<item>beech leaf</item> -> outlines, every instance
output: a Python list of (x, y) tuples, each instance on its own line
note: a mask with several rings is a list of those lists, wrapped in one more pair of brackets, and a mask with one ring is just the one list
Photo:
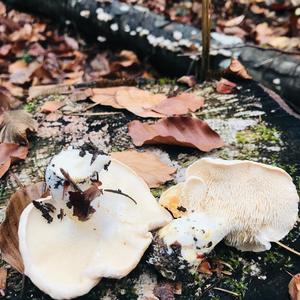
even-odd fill
[(252, 78), (249, 74), (245, 67), (235, 58), (232, 58), (231, 61), (230, 65), (228, 67), (225, 71), (225, 73), (230, 75), (234, 75), (240, 78), (245, 79), (252, 79)]
[(204, 105), (204, 98), (193, 94), (186, 93), (182, 93), (174, 97), (168, 98), (167, 98), (155, 107), (154, 106), (153, 110), (159, 113), (163, 114), (167, 116), (178, 115), (186, 114), (192, 112), (194, 112), (200, 108)]
[(173, 179), (171, 175), (176, 171), (176, 169), (167, 165), (161, 161), (157, 155), (148, 151), (144, 152), (140, 152), (133, 150), (125, 150), (127, 151), (117, 152), (111, 153), (111, 156), (116, 159), (125, 164), (135, 171), (137, 174), (143, 178), (150, 188), (157, 187), (164, 183)]
[(65, 105), (65, 103), (61, 101), (49, 101), (47, 102), (46, 102), (42, 105), (41, 110), (42, 113), (49, 113), (54, 112), (58, 110)]
[(4, 112), (1, 116), (3, 121), (0, 124), (0, 142), (7, 143), (26, 144), (28, 143), (27, 138), (27, 131), (35, 132), (37, 129), (37, 124), (35, 120), (33, 120), (30, 114), (22, 110), (15, 110), (13, 111), (8, 111)]
[(300, 273), (294, 275), (290, 282), (289, 283), (288, 287), (289, 293), (291, 300), (299, 300), (300, 298)]
[(136, 120), (129, 123), (128, 126), (129, 134), (136, 146), (141, 146), (145, 144), (166, 144), (184, 146), (195, 148), (197, 148), (202, 151), (207, 152), (213, 149), (222, 147), (225, 144), (218, 134), (213, 130), (209, 126), (206, 122), (199, 119), (185, 116), (179, 116), (177, 117), (170, 117), (162, 119), (153, 124), (143, 123)]
[(221, 80), (217, 82), (216, 89), (218, 93), (224, 94), (228, 94), (232, 93), (233, 89), (237, 86), (236, 84), (226, 79), (222, 78)]
[(183, 93), (174, 97), (168, 98), (163, 94), (156, 94), (133, 87), (121, 86), (123, 87), (101, 88), (95, 88), (91, 90), (93, 94), (91, 98), (93, 101), (102, 105), (110, 106), (119, 109), (125, 109), (138, 116), (147, 118), (148, 117), (160, 118), (173, 115), (181, 115), (193, 112), (202, 107), (204, 103), (204, 99), (202, 97), (189, 93)]
[(7, 172), (12, 162), (19, 160), (25, 159), (28, 153), (28, 146), (21, 146), (17, 144), (7, 143), (1, 143), (0, 146), (0, 178)]
[(19, 251), (18, 232), (18, 228), (20, 216), (25, 207), (33, 200), (36, 200), (46, 196), (46, 186), (44, 182), (40, 182), (19, 189), (12, 195), (9, 201), (8, 205), (6, 209), (6, 216), (3, 222), (0, 226), (0, 247), (3, 259), (15, 269), (21, 273), (23, 273), (23, 262)]

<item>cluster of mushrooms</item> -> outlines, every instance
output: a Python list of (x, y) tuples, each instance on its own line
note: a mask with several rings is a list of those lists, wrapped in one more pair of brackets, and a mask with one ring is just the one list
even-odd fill
[[(163, 274), (173, 277), (175, 270), (169, 270), (176, 260), (192, 269), (196, 269), (205, 255), (211, 251), (217, 243), (224, 239), (230, 245), (244, 251), (262, 251), (270, 248), (270, 242), (282, 239), (292, 228), (297, 219), (299, 198), (291, 177), (282, 169), (248, 161), (227, 161), (215, 159), (201, 159), (188, 168), (185, 182), (173, 186), (163, 193), (158, 203), (141, 177), (124, 164), (102, 153), (86, 148), (68, 148), (53, 157), (46, 171), (46, 180), (51, 196), (33, 202), (26, 207), (21, 216), (19, 226), (19, 246), (24, 264), (25, 273), (36, 286), (55, 299), (69, 299), (83, 295), (90, 291), (103, 277), (119, 279), (125, 276), (135, 268), (146, 250), (153, 241), (153, 252), (149, 261)], [(158, 229), (154, 239), (151, 232)]]

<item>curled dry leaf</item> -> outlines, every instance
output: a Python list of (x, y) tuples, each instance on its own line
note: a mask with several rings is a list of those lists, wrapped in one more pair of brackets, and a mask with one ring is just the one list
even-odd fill
[(31, 80), (32, 77), (35, 71), (36, 72), (40, 67), (41, 69), (42, 64), (36, 61), (31, 62), (28, 66), (24, 61), (25, 60), (20, 60), (13, 63), (15, 64), (10, 65), (9, 72), (11, 73), (10, 77), (10, 81), (13, 83), (18, 84), (23, 84)]
[(151, 117), (160, 118), (173, 115), (180, 115), (195, 111), (203, 106), (204, 100), (202, 97), (187, 93), (183, 93), (172, 98), (168, 98), (163, 94), (154, 94), (148, 91), (142, 90), (135, 87), (131, 87), (121, 86), (123, 87), (101, 88), (92, 89), (93, 94), (90, 98), (95, 102), (104, 105), (110, 106), (119, 109), (125, 109), (141, 117)]
[(233, 18), (225, 22), (224, 25), (226, 27), (231, 27), (240, 25), (243, 21), (245, 19), (245, 15), (240, 15), (240, 16)]
[(216, 87), (217, 92), (223, 94), (228, 94), (232, 93), (233, 89), (237, 86), (236, 84), (226, 79), (222, 78), (221, 80), (217, 82)]
[(186, 114), (192, 112), (194, 112), (200, 108), (203, 107), (204, 103), (204, 98), (200, 96), (197, 96), (193, 94), (186, 93), (182, 93), (174, 97), (168, 98), (167, 98), (160, 103), (160, 104), (153, 108), (153, 110), (159, 113), (163, 114), (167, 116), (178, 115)]
[(5, 143), (14, 143), (21, 144), (28, 143), (27, 139), (27, 135), (28, 131), (35, 132), (37, 129), (37, 124), (35, 120), (33, 120), (30, 114), (22, 110), (16, 110), (12, 111), (7, 111), (2, 114), (2, 121), (0, 125), (0, 142)]
[(225, 73), (229, 75), (233, 75), (243, 79), (252, 79), (252, 78), (249, 74), (245, 67), (235, 58), (232, 58), (229, 66), (225, 71)]
[(54, 112), (58, 110), (66, 104), (62, 101), (49, 101), (47, 102), (46, 102), (42, 105), (41, 110), (42, 113), (49, 113)]
[(174, 294), (175, 292), (174, 282), (166, 282), (156, 285), (153, 292), (156, 297), (161, 300), (174, 300), (175, 298)]
[(300, 273), (294, 275), (290, 282), (289, 283), (288, 287), (289, 293), (291, 300), (299, 300), (300, 298)]
[(2, 267), (0, 269), (0, 294), (3, 298), (5, 295), (6, 284), (7, 278), (7, 269)]
[(140, 176), (143, 178), (150, 188), (157, 187), (166, 182), (173, 179), (171, 175), (176, 171), (176, 169), (167, 165), (161, 161), (157, 155), (148, 151), (146, 152), (138, 152), (134, 150), (127, 150), (125, 151), (112, 153), (111, 156), (116, 159), (127, 165), (132, 169)]
[(21, 103), (18, 99), (13, 96), (8, 89), (2, 86), (0, 86), (0, 113), (4, 111), (9, 110), (12, 108), (14, 108), (18, 107)]
[(28, 153), (28, 147), (26, 146), (21, 146), (17, 144), (5, 143), (1, 143), (0, 146), (0, 178), (7, 172), (12, 162), (13, 162), (19, 159), (25, 159)]
[(206, 122), (199, 119), (185, 116), (180, 116), (178, 117), (171, 117), (165, 118), (153, 124), (143, 123), (139, 121), (133, 121), (128, 124), (129, 134), (136, 146), (141, 146), (145, 144), (166, 144), (184, 146), (195, 148), (197, 148), (202, 151), (207, 152), (213, 149), (222, 147), (225, 144), (218, 134), (213, 130), (209, 126)]
[(195, 86), (197, 82), (195, 76), (191, 75), (189, 76), (184, 76), (180, 77), (177, 81), (178, 83), (182, 83), (185, 84), (190, 87), (194, 87)]
[(122, 50), (119, 55), (120, 59), (117, 63), (123, 67), (129, 67), (135, 64), (139, 64), (139, 62), (138, 58), (134, 52), (127, 50)]
[(46, 186), (44, 182), (40, 182), (19, 189), (12, 195), (9, 201), (8, 205), (6, 209), (6, 216), (4, 221), (0, 226), (0, 246), (2, 254), (2, 258), (15, 269), (21, 273), (23, 273), (23, 264), (21, 256), (19, 251), (18, 232), (19, 219), (21, 214), (24, 209), (32, 200), (36, 200), (46, 196)]

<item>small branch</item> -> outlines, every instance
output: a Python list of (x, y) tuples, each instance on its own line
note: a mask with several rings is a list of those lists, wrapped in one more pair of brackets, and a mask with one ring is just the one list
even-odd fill
[(107, 189), (103, 189), (104, 192), (108, 192), (112, 193), (119, 194), (128, 198), (134, 202), (136, 205), (137, 203), (132, 197), (127, 194), (124, 193), (120, 190)]
[(210, 19), (210, 0), (202, 0), (202, 47), (201, 68), (201, 80), (204, 81), (206, 80), (208, 75), (209, 69), (209, 65), (210, 45), (210, 26), (211, 28)]
[(273, 242), (275, 243), (281, 247), (294, 254), (298, 256), (300, 256), (300, 252), (299, 252), (288, 246), (278, 241), (277, 242)]
[(66, 181), (67, 181), (72, 185), (74, 189), (82, 193), (83, 193), (82, 189), (78, 186), (66, 171), (62, 168), (60, 168), (60, 170)]
[(232, 295), (236, 297), (240, 297), (240, 294), (233, 292), (229, 290), (217, 287), (212, 288), (215, 290), (221, 291), (228, 294)]

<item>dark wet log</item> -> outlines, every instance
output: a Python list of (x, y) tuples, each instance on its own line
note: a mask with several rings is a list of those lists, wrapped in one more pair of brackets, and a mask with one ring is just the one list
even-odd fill
[[(141, 6), (130, 6), (115, 0), (110, 1), (82, 0), (4, 0), (4, 2), (17, 8), (26, 10), (40, 15), (44, 15), (61, 22), (68, 20), (75, 24), (76, 28), (86, 35), (94, 39), (96, 38), (100, 41), (106, 40), (110, 45), (114, 44), (134, 50), (142, 57), (146, 58), (165, 74), (174, 75), (183, 75), (193, 72), (198, 73), (199, 59), (202, 46), (200, 30), (192, 26), (169, 21), (163, 16), (156, 14)], [(239, 57), (251, 71), (255, 80), (263, 82), (281, 94), (294, 107), (300, 109), (300, 105), (298, 97), (300, 93), (300, 56), (284, 54), (273, 50), (266, 50), (250, 47), (243, 47), (242, 41), (238, 38), (212, 32), (211, 39), (211, 68), (216, 69), (227, 63), (226, 59), (234, 54)]]

